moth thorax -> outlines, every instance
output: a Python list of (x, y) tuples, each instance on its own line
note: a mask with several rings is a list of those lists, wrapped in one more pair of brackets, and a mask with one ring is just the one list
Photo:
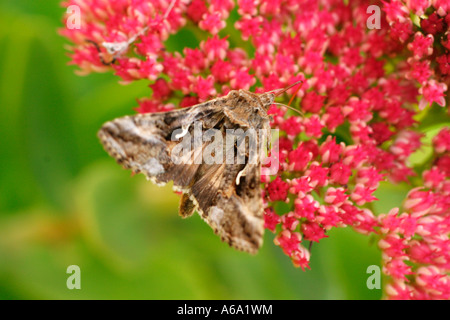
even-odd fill
[(260, 95), (259, 98), (262, 104), (264, 109), (267, 111), (269, 108), (273, 103), (274, 102), (275, 96), (273, 93), (264, 93)]

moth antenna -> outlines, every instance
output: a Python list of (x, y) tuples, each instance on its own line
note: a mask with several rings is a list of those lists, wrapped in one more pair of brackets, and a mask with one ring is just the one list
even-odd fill
[[(274, 93), (274, 94), (275, 96), (279, 96), (284, 93), (288, 90), (297, 85), (304, 82), (301, 80), (298, 81), (292, 84), (285, 88), (277, 89), (269, 91), (267, 92), (270, 93)], [(280, 91), (278, 92), (275, 91)], [(277, 92), (275, 93), (273, 92)]]
[(302, 116), (304, 117), (304, 114), (299, 110), (288, 105), (287, 105), (280, 103), (274, 102), (273, 104), (277, 105), (282, 106), (289, 109), (294, 111), (298, 113)]
[(100, 47), (95, 41), (87, 39), (85, 41), (94, 45), (99, 54), (99, 58), (102, 64), (106, 66), (109, 66), (115, 63), (116, 59), (117, 58), (113, 58), (110, 62), (106, 62), (102, 56), (101, 53), (102, 53)]
[(288, 103), (288, 105), (289, 107), (296, 96), (302, 86), (299, 86), (294, 93)]
[(174, 6), (176, 2), (176, 0), (172, 0), (171, 3), (170, 3), (168, 8), (164, 15), (163, 19), (166, 19), (170, 13)]

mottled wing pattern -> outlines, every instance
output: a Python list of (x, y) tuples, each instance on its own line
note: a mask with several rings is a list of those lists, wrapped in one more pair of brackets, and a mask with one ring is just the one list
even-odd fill
[[(244, 168), (244, 164), (206, 164), (199, 161), (193, 161), (189, 163), (175, 164), (171, 159), (171, 151), (178, 142), (171, 139), (174, 130), (181, 129), (195, 121), (202, 121), (203, 130), (216, 127), (221, 128), (226, 120), (221, 105), (220, 98), (189, 108), (160, 113), (143, 114), (119, 118), (104, 124), (100, 130), (98, 135), (107, 152), (116, 159), (118, 163), (136, 173), (142, 172), (151, 180), (157, 184), (162, 185), (172, 180), (175, 190), (183, 192), (180, 204), (180, 215), (187, 218), (196, 210), (221, 238), (235, 248), (255, 254), (262, 243), (262, 237), (264, 229), (262, 201), (260, 187), (260, 165), (248, 165), (245, 176), (240, 177), (240, 182), (236, 185), (236, 178), (239, 172)], [(201, 154), (202, 150), (192, 150), (192, 160)], [(205, 147), (204, 143), (201, 148)]]
[(239, 171), (243, 169), (244, 165), (218, 164), (216, 165), (203, 165), (199, 170), (203, 171), (202, 176), (195, 180), (195, 182), (190, 191), (193, 197), (198, 203), (198, 211), (202, 217), (225, 242), (238, 249), (252, 253), (256, 253), (259, 248), (262, 244), (264, 227), (262, 199), (260, 187), (260, 165), (250, 165), (246, 175), (241, 177), (239, 184), (236, 184), (236, 177)]
[(141, 114), (119, 118), (104, 124), (97, 135), (108, 153), (113, 157), (126, 169), (130, 169), (135, 173), (142, 173), (158, 185), (163, 185), (173, 179), (175, 188), (182, 191), (184, 188), (188, 187), (198, 168), (200, 161), (193, 161), (189, 164), (175, 165), (171, 158), (171, 151), (178, 142), (171, 139), (173, 131), (181, 128), (186, 124), (206, 117), (211, 121), (219, 121), (223, 116), (212, 104), (204, 104), (185, 110), (181, 109), (162, 113)]

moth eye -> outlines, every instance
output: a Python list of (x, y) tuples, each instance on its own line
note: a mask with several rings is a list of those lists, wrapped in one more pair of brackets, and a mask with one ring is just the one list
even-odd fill
[(234, 90), (232, 90), (228, 93), (228, 97), (231, 98), (235, 98), (239, 96), (239, 95), (238, 91)]

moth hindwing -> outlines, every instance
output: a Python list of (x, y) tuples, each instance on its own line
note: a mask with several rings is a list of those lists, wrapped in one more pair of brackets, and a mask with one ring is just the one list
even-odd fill
[(255, 94), (244, 90), (230, 91), (227, 96), (218, 98), (184, 109), (180, 109), (167, 112), (127, 116), (105, 123), (100, 130), (98, 135), (106, 151), (125, 168), (137, 173), (141, 172), (149, 179), (160, 186), (172, 180), (174, 189), (183, 193), (178, 211), (182, 217), (188, 217), (196, 210), (200, 215), (222, 239), (235, 248), (255, 254), (262, 244), (264, 227), (263, 212), (263, 204), (260, 185), (261, 158), (265, 149), (263, 143), (270, 135), (269, 117), (266, 112), (274, 100), (274, 93)]

